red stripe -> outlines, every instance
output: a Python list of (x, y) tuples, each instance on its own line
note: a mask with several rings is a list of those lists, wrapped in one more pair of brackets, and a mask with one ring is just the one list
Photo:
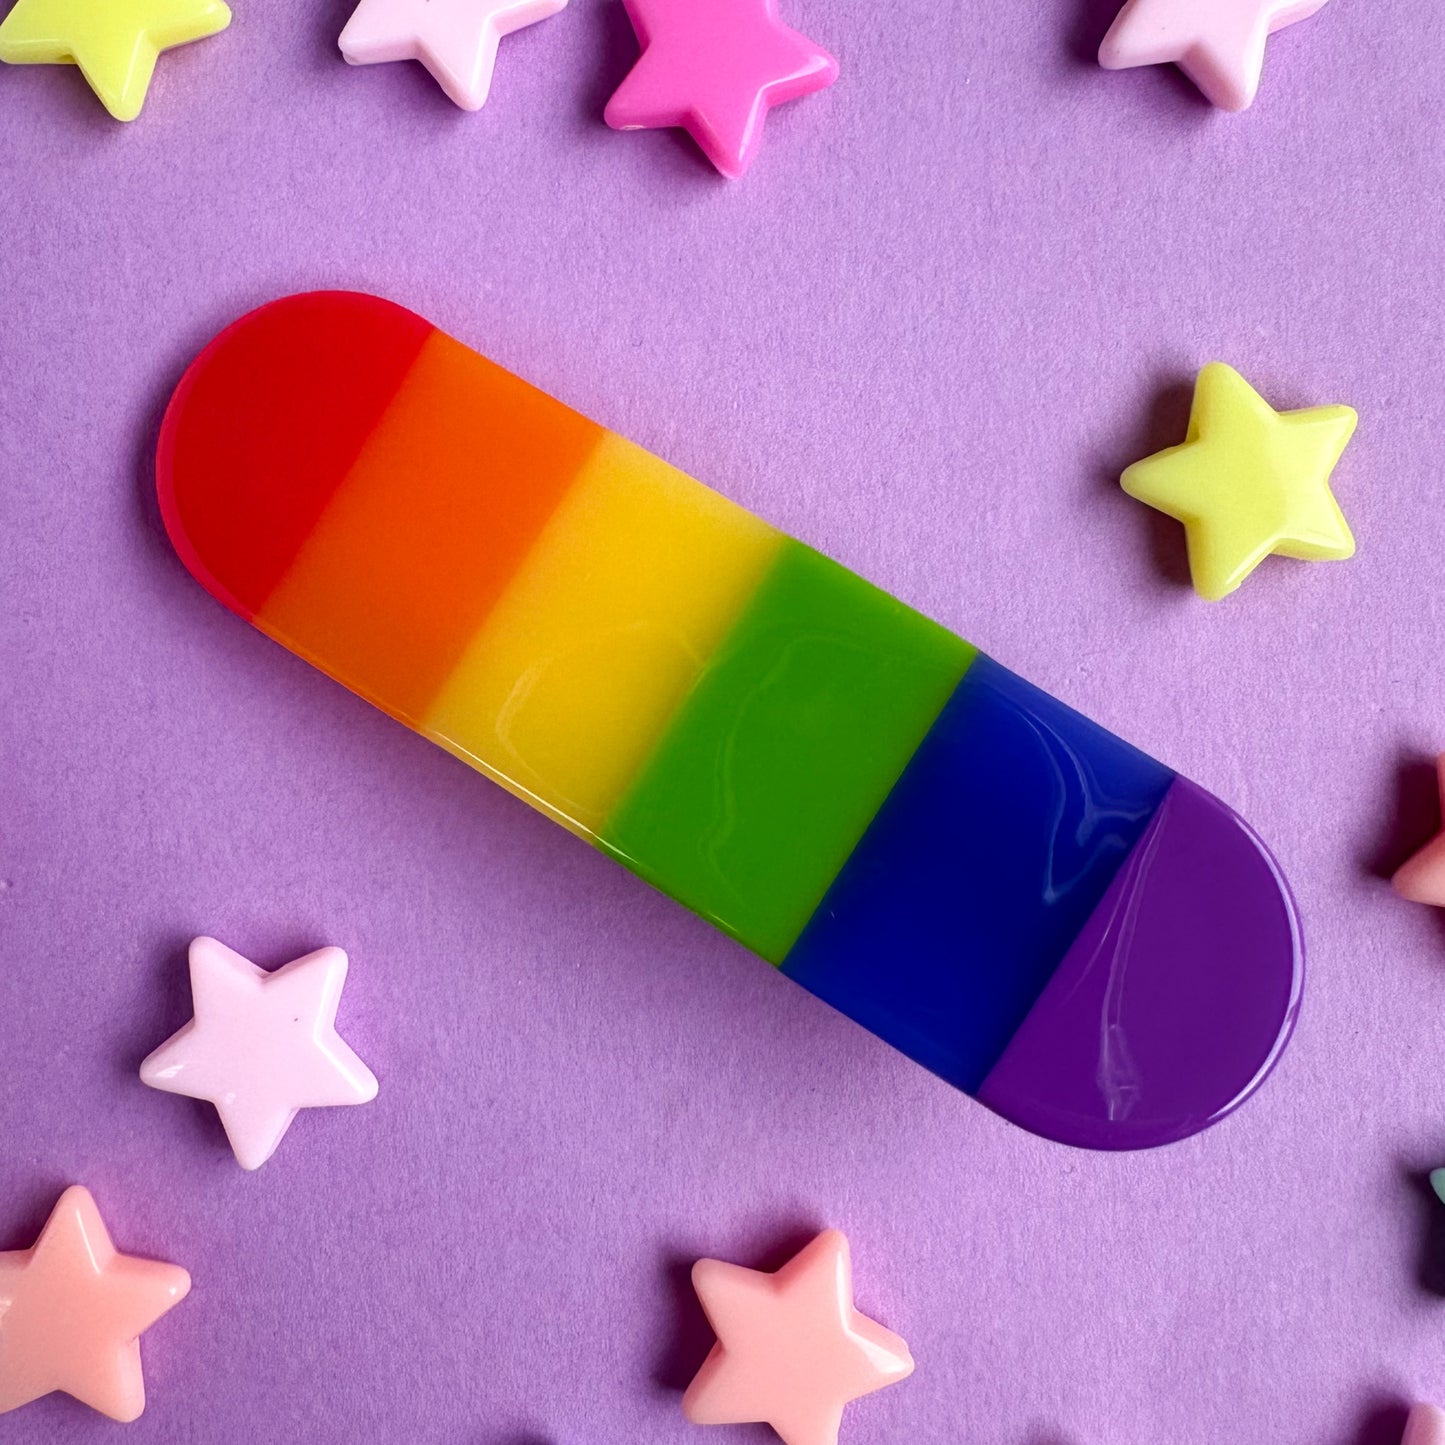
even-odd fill
[(162, 515), (173, 545), (196, 578), (218, 599), (250, 621), (282, 578), (396, 392), (433, 327), (416, 314), (377, 298), (346, 292), (318, 292), (284, 298), (252, 312), (218, 335), (191, 365), (172, 396), (161, 429), (157, 461), (157, 484)]

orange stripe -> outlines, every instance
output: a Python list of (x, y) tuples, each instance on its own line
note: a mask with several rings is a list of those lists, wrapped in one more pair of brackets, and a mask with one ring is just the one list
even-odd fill
[(262, 629), (389, 713), (413, 725), (421, 718), (603, 434), (601, 428), (440, 332), (433, 333), (291, 567), (255, 619)]

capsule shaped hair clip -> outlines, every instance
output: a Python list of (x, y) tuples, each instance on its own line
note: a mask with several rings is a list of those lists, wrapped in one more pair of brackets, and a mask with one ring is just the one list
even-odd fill
[(927, 1068), (1023, 1128), (1068, 1144), (1115, 1150), (1166, 1144), (1215, 1123), (1258, 1087), (1285, 1047), (1299, 1005), (1303, 963), (1298, 918), (1280, 870), (1255, 833), (1221, 801), (1008, 671), (965, 640), (616, 434), (574, 412), (391, 302), (349, 292), (285, 297), (237, 321), (202, 352), (180, 382), (164, 419), (157, 462), (161, 511), (176, 549), (199, 582), (230, 609), (399, 721), (427, 736), (710, 922)]

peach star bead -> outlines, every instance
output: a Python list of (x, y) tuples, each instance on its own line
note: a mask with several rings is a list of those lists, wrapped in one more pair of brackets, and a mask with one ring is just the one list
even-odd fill
[(501, 37), (561, 12), (568, 0), (361, 0), (339, 36), (339, 47), (348, 64), (359, 65), (408, 60), (420, 61), (456, 105), (471, 112), (480, 109), (488, 97)]
[(907, 1377), (915, 1366), (904, 1340), (854, 1309), (848, 1243), (842, 1232), (828, 1229), (774, 1274), (709, 1259), (699, 1260), (692, 1270), (693, 1284), (718, 1340), (683, 1397), (686, 1419), (697, 1424), (769, 1423), (786, 1445), (836, 1445), (845, 1404)]
[(54, 1391), (62, 1391), (116, 1421), (130, 1422), (144, 1412), (145, 1396), (138, 1337), (183, 1298), (190, 1288), (190, 1275), (181, 1267), (117, 1253), (89, 1190), (77, 1185), (64, 1190), (32, 1248), (0, 1254), (0, 1413), (8, 1412)]
[(300, 1108), (360, 1104), (372, 1100), (379, 1090), (375, 1076), (335, 1031), (335, 1016), (348, 965), (346, 953), (337, 947), (326, 947), (268, 973), (212, 938), (200, 937), (190, 944), (189, 961), (195, 1017), (143, 1061), (139, 1076), (150, 1087), (214, 1103), (238, 1161), (247, 1170), (257, 1169), (273, 1154)]
[(719, 171), (732, 180), (741, 177), (755, 158), (769, 108), (830, 86), (838, 76), (837, 61), (827, 52), (779, 19), (775, 0), (623, 0), (643, 51), (607, 105), (603, 117), (613, 129), (626, 130), (680, 126), (686, 129)]
[[(1445, 826), (1442, 831), (1428, 842), (1396, 871), (1392, 880), (1395, 891), (1408, 900), (1445, 908)], [(1437, 759), (1437, 785), (1441, 801), (1442, 819), (1445, 819), (1445, 754)]]
[(1128, 0), (1104, 39), (1098, 56), (1102, 67), (1113, 70), (1175, 62), (1214, 105), (1230, 112), (1247, 108), (1256, 97), (1262, 71), (1268, 35), (1316, 14), (1327, 0), (1190, 0)]
[(1419, 1404), (1411, 1410), (1401, 1445), (1445, 1445), (1445, 1413), (1433, 1405)]

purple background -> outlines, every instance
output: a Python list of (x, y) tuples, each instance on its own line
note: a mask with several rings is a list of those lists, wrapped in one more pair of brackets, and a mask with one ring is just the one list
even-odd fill
[[(771, 1267), (824, 1223), (852, 1238), (859, 1304), (910, 1340), (916, 1376), (850, 1409), (846, 1445), (1395, 1445), (1401, 1398), (1445, 1397), (1445, 1222), (1419, 1172), (1445, 1158), (1445, 940), (1439, 915), (1395, 900), (1380, 877), (1435, 825), (1430, 753), (1444, 745), (1441, 262), (1445, 241), (1445, 8), (1404, 0), (1342, 0), (1273, 41), (1261, 101), (1243, 117), (1213, 113), (1174, 71), (1103, 74), (1088, 59), (1110, 18), (1107, 0), (785, 1), (786, 16), (841, 58), (839, 85), (775, 114), (753, 173), (725, 184), (678, 133), (612, 134), (599, 114), (636, 49), (616, 0), (589, 0), (504, 43), (490, 105), (467, 116), (415, 65), (348, 70), (334, 47), (350, 1), (240, 3), (229, 33), (163, 57), (142, 118), (114, 124), (71, 69), (0, 67), (0, 213), (6, 245), (0, 311), (0, 1248), (27, 1245), (64, 1184), (88, 1183), (122, 1248), (186, 1264), (194, 1293), (145, 1338), (149, 1409), (127, 1440), (592, 1445), (768, 1438), (759, 1430), (691, 1436), (677, 1403), (710, 1338), (685, 1282), (699, 1253)], [(939, 1083), (554, 826), (241, 625), (188, 578), (158, 527), (149, 465), (161, 406), (187, 360), (218, 327), (267, 298), (324, 284), (383, 292), (874, 579), (1223, 796), (1272, 840), (1298, 892), (1312, 964), (1297, 1039), (1262, 1095), (1212, 1133), (1152, 1155), (1096, 1157), (1032, 1139)], [(1117, 491), (1122, 465), (1182, 436), (1193, 372), (1227, 358), (1280, 406), (1352, 402), (1363, 420), (1335, 480), (1360, 548), (1347, 565), (1269, 561), (1233, 600), (1211, 607), (1187, 590), (1181, 532)], [(240, 1171), (209, 1108), (142, 1088), (137, 1063), (189, 1015), (183, 945), (204, 930), (268, 966), (327, 942), (352, 954), (340, 1028), (382, 1080), (373, 1106), (306, 1113), (259, 1175)], [(117, 1439), (104, 1420), (56, 1396), (0, 1421), (0, 1437), (34, 1442)]]

